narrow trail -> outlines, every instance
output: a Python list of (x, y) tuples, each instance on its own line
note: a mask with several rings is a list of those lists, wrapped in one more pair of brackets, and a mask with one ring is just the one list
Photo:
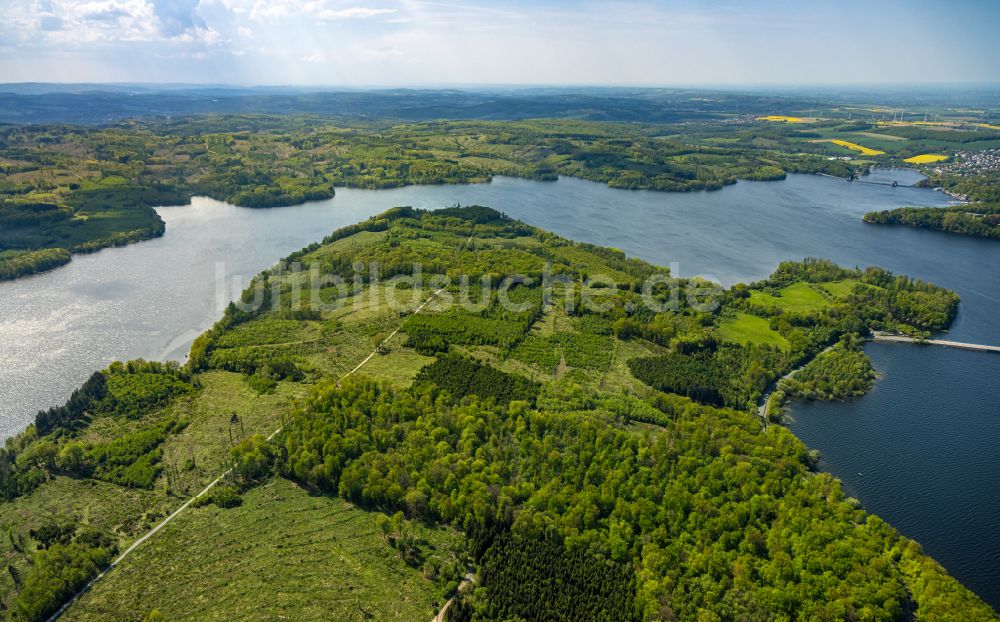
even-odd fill
[(789, 379), (800, 371), (811, 362), (821, 355), (827, 353), (837, 345), (833, 344), (828, 346), (818, 353), (784, 375), (771, 383), (764, 395), (761, 398), (761, 402), (758, 407), (758, 416), (761, 417), (764, 431), (766, 431), (768, 426), (767, 414), (769, 410), (773, 394), (782, 381)]
[[(106, 576), (139, 547), (192, 505), (199, 498), (208, 493), (231, 473), (232, 469), (228, 469), (198, 493), (186, 501), (172, 513), (136, 540), (107, 566), (48, 618), (46, 622), (55, 622), (99, 581)], [(387, 345), (390, 340), (401, 330), (401, 323), (362, 361), (338, 380), (338, 384), (358, 371)], [(421, 312), (447, 288), (443, 287), (436, 290), (415, 309), (412, 314), (417, 314)], [(273, 431), (266, 440), (270, 441), (284, 428), (283, 424)], [(467, 250), (473, 239), (474, 233), (466, 241), (459, 252)], [(439, 617), (443, 616), (451, 601), (450, 599), (439, 614)], [(471, 582), (471, 575), (467, 575), (466, 580), (462, 582), (463, 586)]]
[[(432, 620), (432, 622), (445, 622), (447, 611), (453, 603), (455, 599), (453, 595), (442, 607), (436, 616)], [(457, 591), (460, 592), (469, 585), (471, 585), (474, 581), (474, 575), (468, 572), (459, 586)]]
[[(383, 349), (394, 336), (401, 330), (401, 326), (394, 330), (383, 340), (379, 344), (371, 353), (354, 368), (345, 374), (338, 380), (338, 384), (348, 377), (360, 370), (364, 365)], [(446, 288), (440, 288), (434, 292), (422, 303), (414, 310), (413, 314), (418, 314), (432, 301), (438, 297)]]

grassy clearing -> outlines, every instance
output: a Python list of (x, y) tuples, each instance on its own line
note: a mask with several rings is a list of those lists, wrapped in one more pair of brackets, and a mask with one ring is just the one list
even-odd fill
[(376, 321), (391, 318), (398, 318), (400, 310), (412, 310), (433, 293), (426, 288), (419, 289), (405, 289), (382, 284), (374, 287), (368, 287), (361, 293), (340, 299), (331, 315), (347, 327), (366, 324)]
[(556, 289), (556, 295), (552, 297), (552, 302), (544, 308), (541, 316), (532, 326), (530, 330), (530, 334), (542, 336), (549, 335), (560, 332), (570, 332), (574, 331), (574, 327), (572, 319), (567, 314), (565, 308), (565, 297), (560, 294), (563, 293)]
[(528, 236), (519, 236), (514, 238), (498, 237), (477, 237), (473, 239), (470, 246), (470, 250), (475, 250), (487, 248), (506, 248), (515, 246), (523, 248), (538, 248), (543, 245), (537, 238)]
[(822, 309), (829, 305), (829, 301), (810, 284), (802, 282), (796, 282), (780, 290), (780, 295), (776, 296), (756, 290), (751, 291), (750, 302), (755, 305), (766, 308), (779, 308), (787, 312), (800, 313), (805, 313)]
[[(165, 408), (153, 411), (136, 420), (113, 416), (100, 416), (80, 435), (80, 442), (100, 446), (173, 420), (189, 423), (181, 432), (168, 435), (158, 449), (163, 453), (158, 465), (164, 469), (153, 481), (150, 490), (123, 487), (93, 479), (80, 479), (58, 475), (30, 494), (0, 505), (0, 533), (8, 534), (0, 547), (7, 564), (23, 579), (28, 570), (28, 556), (37, 548), (29, 531), (54, 522), (91, 528), (109, 536), (123, 549), (180, 505), (186, 497), (200, 489), (225, 469), (225, 459), (232, 439), (238, 441), (240, 436), (273, 431), (293, 396), (305, 390), (301, 384), (282, 383), (274, 395), (259, 396), (249, 390), (241, 375), (224, 372), (206, 372), (199, 377), (203, 388), (194, 394), (181, 397)], [(0, 598), (6, 600), (15, 587), (13, 573), (0, 574)], [(239, 424), (230, 427), (230, 417), (235, 413)]]
[[(340, 620), (429, 620), (445, 597), (444, 590), (401, 557), (376, 530), (376, 513), (361, 510), (338, 498), (313, 496), (284, 479), (278, 478), (245, 494), (242, 506), (225, 511), (209, 505), (183, 514), (103, 580), (63, 617), (67, 620), (139, 620), (155, 609), (167, 620)], [(412, 523), (424, 558), (448, 560), (461, 551), (462, 537), (455, 532)]]
[(420, 369), (434, 361), (434, 357), (422, 355), (409, 348), (404, 348), (403, 344), (408, 337), (402, 333), (397, 333), (389, 343), (387, 353), (374, 355), (358, 373), (380, 380), (384, 380), (395, 386), (402, 387), (409, 386)]
[(361, 231), (352, 235), (333, 242), (322, 249), (322, 253), (328, 255), (347, 250), (355, 250), (370, 246), (387, 238), (387, 231)]
[(904, 162), (916, 164), (924, 164), (949, 160), (949, 156), (941, 154), (923, 154), (904, 159)]
[(618, 393), (622, 392), (634, 395), (644, 395), (650, 390), (644, 384), (633, 376), (628, 366), (628, 361), (635, 358), (660, 355), (666, 353), (668, 349), (641, 339), (633, 339), (625, 341), (615, 339), (611, 364), (600, 379), (599, 388), (606, 391)]
[(789, 343), (782, 335), (771, 329), (766, 319), (744, 313), (738, 312), (735, 318), (727, 320), (721, 323), (716, 331), (716, 335), (722, 340), (744, 344), (756, 344), (777, 347), (785, 351), (790, 349)]
[(357, 328), (352, 331), (346, 331), (340, 332), (330, 338), (329, 343), (322, 351), (313, 353), (307, 357), (307, 361), (318, 371), (327, 375), (338, 378), (352, 369), (374, 350), (380, 337), (385, 336), (399, 326), (400, 321), (396, 318), (385, 318)]
[[(288, 412), (294, 399), (304, 397), (308, 389), (306, 385), (289, 382), (280, 382), (274, 395), (260, 395), (251, 390), (241, 374), (221, 371), (213, 371), (200, 374), (203, 390), (194, 400), (177, 402), (166, 410), (169, 415), (174, 413), (190, 422), (181, 433), (171, 436), (163, 445), (163, 465), (173, 472), (173, 492), (185, 496), (194, 494), (226, 468), (225, 461), (232, 441), (238, 442), (241, 438), (255, 434), (270, 434), (279, 426), (284, 413)], [(238, 417), (238, 423), (230, 424), (233, 413)]]
[(559, 370), (555, 369), (543, 369), (538, 366), (523, 362), (513, 358), (504, 358), (489, 349), (483, 348), (471, 349), (459, 347), (455, 347), (456, 352), (470, 356), (478, 360), (489, 364), (506, 373), (523, 376), (537, 382), (542, 383), (550, 381), (557, 377)]
[[(0, 505), (0, 533), (12, 533), (15, 538), (5, 537), (0, 549), (8, 563), (19, 571), (26, 571), (27, 562), (23, 552), (35, 550), (28, 532), (57, 517), (80, 526), (88, 526), (115, 537), (122, 549), (180, 505), (186, 497), (197, 492), (224, 470), (231, 437), (236, 442), (243, 436), (258, 433), (268, 434), (275, 429), (294, 398), (305, 393), (305, 386), (287, 382), (279, 384), (275, 395), (259, 395), (251, 391), (240, 374), (212, 370), (199, 376), (203, 388), (194, 395), (181, 398), (167, 407), (134, 421), (117, 417), (99, 417), (81, 436), (81, 442), (102, 444), (171, 419), (185, 420), (188, 424), (180, 433), (168, 435), (161, 446), (164, 471), (157, 479), (152, 490), (127, 488), (95, 480), (58, 476), (44, 484), (34, 493)], [(0, 577), (0, 594), (8, 594), (14, 589), (11, 574), (3, 573)], [(230, 425), (230, 417), (235, 413), (239, 424)], [(22, 551), (16, 550), (15, 539)]]
[(631, 276), (622, 271), (612, 269), (603, 258), (578, 246), (562, 246), (551, 249), (552, 255), (577, 270), (583, 271), (593, 275), (609, 278), (617, 282), (626, 282), (631, 280)]
[(241, 347), (255, 347), (271, 345), (294, 344), (317, 340), (319, 336), (319, 328), (315, 323), (296, 320), (287, 320), (268, 318), (263, 318), (255, 322), (242, 324), (233, 328), (225, 334), (220, 337), (216, 344), (216, 348)]
[(825, 291), (835, 298), (840, 299), (844, 299), (849, 296), (859, 281), (856, 279), (845, 279), (839, 281), (829, 282), (818, 284), (818, 287)]

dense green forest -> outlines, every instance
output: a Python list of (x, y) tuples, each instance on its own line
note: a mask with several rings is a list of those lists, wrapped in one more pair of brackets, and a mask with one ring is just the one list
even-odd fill
[[(188, 364), (117, 363), (91, 377), (65, 405), (38, 413), (35, 424), (0, 450), (0, 522), (9, 572), (0, 577), (0, 600), (13, 620), (43, 620), (122, 549), (225, 471), (225, 478), (93, 587), (66, 613), (67, 619), (135, 619), (153, 611), (167, 619), (199, 607), (187, 590), (193, 582), (211, 582), (229, 609), (302, 619), (326, 619), (313, 604), (319, 593), (378, 593), (340, 615), (394, 619), (400, 602), (423, 603), (414, 617), (429, 617), (451, 596), (450, 620), (736, 620), (902, 620), (997, 619), (994, 613), (910, 541), (845, 497), (837, 480), (815, 470), (809, 450), (782, 426), (761, 427), (755, 403), (768, 384), (815, 356), (795, 380), (821, 398), (841, 396), (826, 386), (867, 367), (849, 344), (872, 329), (924, 331), (948, 327), (959, 300), (949, 291), (879, 269), (849, 270), (821, 260), (783, 263), (767, 281), (715, 290), (708, 301), (672, 296), (672, 287), (704, 287), (617, 251), (569, 241), (479, 206), (428, 212), (400, 207), (339, 231), (287, 258), (320, 265), (327, 274), (347, 274), (353, 262), (386, 266), (385, 281), (365, 280), (341, 293), (280, 263), (257, 277), (242, 299), (249, 302), (260, 285), (268, 292), (260, 308), (229, 307), (219, 322), (196, 341)], [(250, 557), (265, 567), (294, 567), (297, 577), (315, 577), (275, 610), (269, 588), (239, 590), (257, 579)], [(329, 559), (305, 549), (340, 546), (342, 536), (352, 545), (335, 549), (348, 569), (371, 550), (381, 556), (366, 576), (331, 580)], [(395, 280), (417, 263), (449, 275), (433, 284), (430, 272), (401, 288)], [(547, 268), (563, 278), (556, 288), (538, 278)], [(221, 521), (233, 536), (201, 537)], [(140, 592), (143, 610), (115, 609), (113, 603), (133, 603)], [(463, 290), (462, 274), (487, 285)], [(414, 312), (442, 284), (441, 295)]]
[(965, 235), (995, 239), (1000, 239), (1000, 204), (992, 203), (975, 203), (967, 205), (960, 205), (944, 208), (900, 208), (879, 212), (868, 212), (863, 219), (872, 224), (891, 224), (930, 229)]
[(811, 400), (844, 400), (862, 395), (871, 388), (877, 375), (866, 355), (850, 337), (828, 350), (820, 354), (799, 371), (779, 383), (779, 389), (784, 395)]

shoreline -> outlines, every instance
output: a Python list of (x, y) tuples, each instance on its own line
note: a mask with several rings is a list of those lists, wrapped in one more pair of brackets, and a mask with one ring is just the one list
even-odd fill
[[(292, 251), (308, 244), (307, 238), (313, 241), (322, 233), (366, 219), (368, 212), (364, 206), (379, 204), (383, 207), (369, 213), (374, 213), (391, 204), (416, 204), (428, 207), (431, 203), (420, 197), (431, 198), (440, 195), (440, 201), (432, 204), (442, 206), (449, 202), (453, 202), (458, 195), (472, 195), (467, 198), (462, 197), (463, 202), (485, 201), (491, 200), (503, 206), (505, 185), (495, 191), (481, 188), (507, 180), (518, 185), (511, 196), (523, 201), (523, 191), (519, 183), (534, 183), (523, 178), (505, 176), (495, 176), (489, 184), (412, 185), (405, 188), (385, 189), (386, 195), (372, 194), (367, 190), (361, 189), (345, 191), (336, 205), (332, 202), (338, 199), (329, 199), (325, 201), (312, 201), (296, 206), (287, 206), (291, 210), (302, 210), (306, 205), (322, 206), (322, 210), (301, 211), (297, 214), (287, 215), (279, 210), (271, 210), (244, 208), (233, 206), (225, 207), (226, 211), (218, 212), (218, 219), (227, 219), (236, 214), (247, 214), (249, 218), (259, 215), (265, 220), (273, 222), (284, 222), (290, 219), (309, 224), (313, 227), (308, 235), (303, 237), (300, 231), (292, 231), (294, 242), (276, 249), (267, 263), (251, 262), (252, 269), (246, 270), (239, 266), (246, 263), (246, 258), (235, 257), (230, 263), (235, 270), (226, 275), (222, 281), (216, 276), (216, 283), (228, 286), (231, 279), (245, 272), (255, 274), (271, 265), (281, 257)], [(102, 368), (111, 360), (125, 360), (142, 357), (152, 360), (174, 360), (183, 361), (186, 351), (178, 352), (178, 343), (193, 341), (196, 331), (200, 334), (199, 328), (208, 328), (218, 317), (216, 313), (200, 314), (196, 317), (187, 312), (173, 312), (173, 315), (192, 320), (181, 325), (174, 326), (169, 322), (161, 328), (150, 324), (145, 318), (149, 316), (149, 304), (141, 304), (141, 316), (135, 317), (135, 321), (116, 329), (142, 332), (136, 343), (126, 348), (108, 346), (92, 340), (83, 345), (77, 335), (93, 332), (89, 318), (81, 321), (74, 319), (69, 328), (61, 328), (60, 331), (65, 331), (66, 337), (54, 336), (58, 340), (62, 340), (60, 347), (75, 354), (71, 357), (64, 356), (59, 358), (64, 359), (74, 358), (77, 362), (101, 359), (86, 367), (94, 369)], [(193, 245), (198, 246), (204, 242), (196, 239), (205, 236), (194, 236), (191, 231), (191, 218), (183, 217), (186, 223), (183, 235), (174, 234), (157, 245), (146, 245), (136, 244), (113, 248), (107, 252), (113, 256), (113, 262), (103, 259), (108, 255), (101, 253), (90, 254), (88, 262), (98, 261), (98, 266), (91, 265), (87, 268), (88, 272), (95, 269), (102, 273), (101, 283), (93, 283), (94, 287), (108, 283), (113, 283), (118, 279), (130, 280), (128, 275), (119, 275), (119, 268), (107, 264), (112, 263), (122, 263), (140, 265), (150, 262), (163, 261), (176, 261), (177, 243), (187, 246)], [(12, 435), (21, 432), (37, 411), (63, 402), (70, 392), (85, 379), (84, 375), (77, 373), (69, 374), (78, 380), (65, 388), (65, 394), (60, 390), (33, 391), (27, 388), (29, 380), (24, 374), (11, 372), (10, 376), (12, 388), (20, 386), (28, 395), (46, 394), (62, 395), (51, 400), (31, 398), (32, 405), (17, 408), (18, 416), (12, 411), (5, 414), (5, 418), (12, 426), (7, 432)], [(0, 282), (0, 291), (7, 287), (7, 292), (12, 294), (16, 292), (19, 297), (29, 295), (31, 299), (21, 303), (11, 298), (7, 310), (11, 321), (20, 317), (19, 309), (24, 309), (26, 304), (30, 307), (39, 306), (30, 301), (39, 298), (30, 292), (40, 292), (51, 288), (66, 289), (66, 277), (56, 275), (66, 274), (66, 271), (49, 271), (34, 276), (34, 280), (20, 282), (16, 280)], [(618, 197), (617, 189), (610, 188), (605, 184), (580, 178), (566, 176), (565, 181), (576, 185), (581, 184), (597, 193), (596, 196), (606, 200), (605, 192)], [(662, 195), (664, 201), (686, 203), (691, 193), (673, 193), (665, 195), (649, 192), (645, 201), (660, 204)], [(781, 185), (757, 184), (747, 184), (734, 185), (723, 195), (739, 197), (740, 193), (736, 188), (776, 188), (768, 192), (782, 194)], [(59, 387), (64, 385), (58, 380), (68, 374), (42, 371), (42, 379), (47, 387)], [(71, 262), (66, 268), (73, 276), (75, 289), (79, 284), (85, 286), (89, 279), (73, 266), (81, 265), (77, 262)], [(724, 274), (717, 275), (716, 282), (726, 284), (759, 277), (752, 274), (748, 276), (744, 270), (744, 276)], [(820, 175), (806, 174), (791, 174), (785, 181), (800, 179), (800, 184), (814, 178), (819, 185), (816, 190), (822, 193), (826, 184), (817, 179)], [(614, 246), (615, 242), (604, 242), (593, 237), (582, 236), (579, 231), (563, 230), (564, 235), (589, 242)], [(629, 255), (645, 257), (649, 260), (656, 261), (656, 255), (650, 255), (650, 250), (641, 244), (637, 246), (633, 244)], [(761, 274), (766, 274), (770, 265), (777, 264), (780, 260), (793, 257), (794, 253), (784, 253), (769, 260), (760, 266)], [(207, 286), (190, 295), (195, 295), (206, 301), (217, 295), (218, 289), (213, 290), (211, 286)], [(188, 214), (192, 204), (183, 206), (174, 205), (163, 207), (162, 212), (171, 212), (177, 215)], [(554, 223), (545, 223), (536, 218), (530, 218), (528, 214), (515, 212), (515, 217), (532, 222), (544, 228), (552, 229)], [(190, 265), (186, 270), (190, 275), (195, 268), (211, 282), (212, 276), (210, 264), (203, 267)], [(60, 295), (59, 306), (65, 303), (75, 303), (78, 294), (68, 291)], [(169, 218), (167, 227), (172, 232), (179, 232), (180, 222)], [(253, 254), (265, 254), (269, 245), (254, 244)], [(21, 330), (10, 329), (5, 336), (0, 332), (0, 339), (6, 336), (17, 340)], [(245, 228), (248, 234), (256, 235), (256, 225), (247, 224)], [(172, 290), (184, 291), (191, 288), (176, 288), (172, 282), (162, 286)], [(554, 191), (541, 189), (540, 199), (543, 200)], [(31, 342), (35, 338), (28, 336), (29, 341), (21, 349), (37, 347)], [(7, 398), (13, 405), (18, 404), (21, 400), (12, 395)], [(40, 318), (49, 317), (40, 306), (33, 314), (41, 313)], [(174, 356), (166, 357), (161, 355), (168, 350), (173, 351)], [(234, 293), (227, 292), (226, 303), (233, 298)], [(114, 329), (125, 321), (116, 321), (110, 327)], [(722, 202), (728, 204), (734, 201), (718, 199), (711, 203)], [(147, 292), (156, 299), (162, 298), (154, 292)], [(134, 314), (126, 313), (123, 317), (131, 319)], [(139, 271), (142, 273), (157, 272), (150, 269)], [(829, 192), (836, 193), (834, 186), (829, 186)], [(477, 195), (490, 194), (489, 200)], [(157, 277), (146, 274), (143, 278), (148, 279)], [(621, 200), (630, 200), (628, 196), (621, 195)], [(150, 289), (140, 285), (137, 290), (145, 290)], [(317, 227), (314, 223), (318, 221), (325, 223)], [(70, 365), (73, 360), (65, 360), (65, 365)], [(545, 184), (549, 189), (557, 184)], [(97, 301), (103, 300), (103, 296), (98, 295)], [(696, 193), (705, 196), (712, 196), (707, 193)], [(208, 306), (199, 302), (199, 308)], [(704, 270), (699, 267), (699, 273), (704, 274)], [(76, 283), (81, 277), (85, 281)], [(660, 262), (670, 260), (661, 258)], [(349, 222), (341, 218), (350, 218)], [(200, 197), (193, 197), (197, 202)], [(44, 274), (53, 275), (46, 278)], [(557, 205), (556, 213), (560, 213)], [(98, 306), (106, 306), (102, 302)], [(126, 333), (119, 332), (123, 337)], [(226, 206), (218, 205), (220, 209)]]
[[(496, 177), (506, 177), (544, 182), (557, 181), (563, 177), (595, 183), (616, 190), (640, 190), (668, 194), (676, 194), (707, 193), (720, 191), (742, 182), (784, 182), (790, 175), (805, 175), (823, 177), (841, 180), (845, 179), (821, 172), (809, 173), (787, 173), (784, 177), (776, 179), (738, 179), (732, 183), (718, 188), (705, 188), (697, 190), (664, 189), (656, 188), (621, 188), (613, 186), (608, 182), (602, 182), (575, 175), (557, 175), (555, 180), (536, 180), (532, 178), (505, 174), (491, 175), (482, 181), (464, 181), (452, 183), (409, 183), (392, 186), (373, 188), (357, 186), (340, 186), (341, 189), (358, 190), (393, 190), (412, 187), (455, 187), (473, 185), (491, 185)], [(86, 249), (68, 250), (70, 258), (66, 261), (6, 278), (0, 277), (0, 283), (19, 280), (53, 271), (70, 263), (75, 255), (93, 254), (109, 248), (117, 248), (147, 241), (165, 236), (167, 224), (160, 219), (161, 225), (147, 235), (144, 230), (124, 231), (118, 238), (105, 240)], [(262, 210), (278, 210), (289, 207), (298, 207), (311, 204), (325, 202), (336, 198), (336, 187), (330, 197), (319, 199), (311, 199), (295, 203), (282, 203), (265, 206), (242, 205), (206, 195), (196, 194), (190, 195), (186, 203), (166, 204), (151, 207), (155, 211), (164, 208), (186, 208), (192, 205), (193, 200), (203, 198), (222, 202), (241, 209)], [(37, 249), (23, 249), (30, 253), (36, 253), (48, 250), (60, 250), (53, 247)], [(0, 269), (7, 260), (0, 259)]]

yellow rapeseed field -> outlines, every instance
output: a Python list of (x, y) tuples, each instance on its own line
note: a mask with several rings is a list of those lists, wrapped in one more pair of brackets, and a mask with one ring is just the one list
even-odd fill
[(858, 144), (840, 139), (831, 139), (829, 142), (860, 152), (864, 155), (872, 156), (877, 155), (881, 155), (886, 152), (868, 148)]
[(904, 159), (906, 163), (921, 164), (937, 162), (947, 160), (949, 156), (941, 154), (923, 154)]
[(787, 116), (779, 115), (769, 115), (767, 116), (759, 117), (760, 120), (772, 121), (776, 122), (799, 123), (804, 123), (808, 122), (805, 118)]
[(976, 125), (984, 128), (996, 130), (1000, 130), (1000, 126), (990, 124), (986, 123), (980, 123)]

